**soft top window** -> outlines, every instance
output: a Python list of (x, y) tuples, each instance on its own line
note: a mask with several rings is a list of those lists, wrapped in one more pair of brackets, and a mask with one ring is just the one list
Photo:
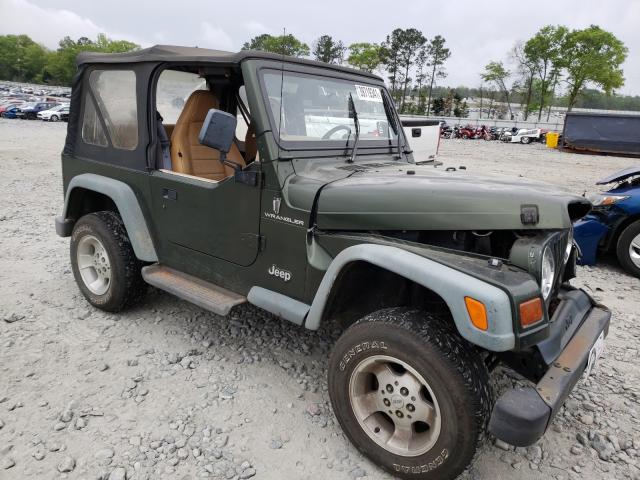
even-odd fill
[(85, 112), (83, 122), (83, 138), (86, 143), (102, 146), (106, 146), (102, 124), (98, 116), (99, 114), (106, 127), (109, 138), (113, 147), (129, 150), (134, 150), (138, 144), (138, 120), (136, 90), (136, 76), (134, 72), (129, 70), (93, 70), (89, 77), (90, 91), (85, 98)]
[(158, 112), (161, 116), (165, 125), (170, 125), (175, 124), (184, 106), (186, 101), (194, 90), (207, 90), (206, 80), (195, 73), (173, 70), (164, 70), (160, 75), (157, 85), (156, 100), (156, 107)]

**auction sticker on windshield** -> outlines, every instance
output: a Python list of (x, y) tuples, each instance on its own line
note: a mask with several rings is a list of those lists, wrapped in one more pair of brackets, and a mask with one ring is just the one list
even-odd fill
[(585, 377), (589, 377), (590, 374), (596, 362), (601, 355), (604, 350), (605, 345), (604, 338), (604, 330), (599, 336), (589, 353), (588, 361), (587, 366), (585, 372)]
[(382, 103), (383, 101), (381, 94), (380, 89), (375, 87), (360, 85), (355, 85), (356, 92), (358, 96), (359, 100), (368, 101), (378, 102)]

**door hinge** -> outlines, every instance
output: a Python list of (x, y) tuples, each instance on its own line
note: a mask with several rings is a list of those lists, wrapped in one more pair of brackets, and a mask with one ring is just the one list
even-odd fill
[(259, 251), (264, 251), (266, 244), (266, 237), (257, 234), (247, 233), (243, 233), (240, 237), (242, 244), (251, 249), (256, 249)]

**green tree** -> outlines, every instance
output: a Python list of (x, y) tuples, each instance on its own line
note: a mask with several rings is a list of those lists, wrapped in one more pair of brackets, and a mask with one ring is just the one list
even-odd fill
[(553, 78), (558, 75), (560, 69), (563, 62), (563, 55), (564, 47), (568, 33), (568, 29), (563, 26), (546, 26), (541, 29), (530, 39), (524, 45), (523, 52), (525, 60), (533, 65), (536, 75), (539, 80), (538, 105), (538, 121), (540, 121), (542, 113), (545, 103), (545, 99), (548, 95), (548, 90)]
[(449, 58), (451, 54), (449, 49), (444, 46), (446, 41), (442, 36), (436, 35), (429, 43), (426, 50), (427, 63), (431, 68), (430, 81), (427, 105), (427, 115), (429, 115), (433, 87), (436, 78), (444, 78), (447, 76), (443, 66), (445, 61)]
[(37, 82), (42, 81), (42, 73), (47, 59), (48, 51), (42, 46), (38, 44), (26, 35), (6, 35), (0, 37), (0, 78), (8, 80), (18, 81)]
[(568, 84), (568, 110), (572, 109), (583, 89), (589, 84), (593, 84), (603, 89), (606, 94), (610, 94), (615, 89), (624, 86), (624, 78), (621, 66), (628, 54), (628, 50), (624, 44), (610, 32), (606, 31), (595, 25), (582, 30), (573, 30), (566, 36), (566, 40), (563, 45), (563, 65), (567, 73), (566, 83)]
[(54, 52), (49, 55), (45, 69), (46, 76), (53, 83), (65, 85), (70, 85), (71, 81), (76, 70), (76, 65), (75, 61), (78, 54), (84, 51), (91, 51), (109, 53), (123, 53), (141, 48), (137, 44), (123, 40), (112, 40), (103, 34), (99, 34), (95, 42), (87, 37), (80, 37), (76, 42), (67, 36), (62, 39), (59, 43), (59, 48)]
[(399, 61), (399, 66), (404, 69), (403, 72), (403, 85), (400, 106), (400, 112), (405, 111), (405, 104), (407, 93), (407, 89), (411, 79), (409, 76), (409, 71), (417, 54), (424, 45), (427, 40), (421, 32), (413, 27), (402, 31), (400, 36)]
[(444, 115), (445, 111), (445, 99), (442, 97), (437, 97), (433, 99), (432, 106), (432, 113), (435, 115), (439, 116)]
[(328, 35), (323, 35), (318, 38), (314, 44), (313, 51), (313, 55), (316, 60), (330, 64), (341, 64), (343, 60), (346, 49), (342, 41), (334, 41), (332, 37)]
[(427, 63), (427, 47), (425, 45), (418, 50), (415, 61), (416, 77), (417, 86), (416, 91), (418, 99), (417, 105), (414, 113), (423, 115), (427, 109), (425, 96), (423, 90), (423, 84), (427, 76), (424, 69)]
[(383, 61), (383, 49), (379, 44), (362, 42), (360, 43), (354, 43), (349, 46), (349, 55), (347, 59), (347, 63), (355, 68), (368, 72), (373, 72), (380, 66)]
[(282, 54), (290, 56), (299, 57), (309, 56), (310, 52), (309, 46), (301, 41), (291, 34), (277, 36), (273, 36), (268, 34), (261, 34), (244, 43), (242, 50), (260, 50), (268, 52)]
[(402, 44), (402, 38), (403, 30), (399, 28), (395, 28), (386, 38), (382, 45), (386, 53), (383, 64), (384, 63), (389, 76), (388, 77), (390, 84), (392, 98), (393, 96), (398, 103), (398, 90), (397, 86), (398, 82), (398, 78), (400, 57), (400, 51)]
[(534, 82), (537, 70), (537, 63), (528, 57), (524, 51), (524, 44), (520, 42), (513, 47), (512, 56), (517, 66), (520, 77), (518, 84), (518, 90), (521, 97), (520, 101), (525, 121), (528, 119), (529, 114), (533, 111), (532, 107), (534, 87)]
[(513, 119), (513, 113), (510, 105), (509, 88), (507, 88), (506, 83), (507, 79), (511, 76), (511, 72), (505, 68), (502, 62), (498, 62), (492, 61), (485, 66), (485, 71), (481, 75), (482, 79), (487, 82), (490, 82), (496, 85), (500, 91), (502, 91), (505, 97), (511, 119)]

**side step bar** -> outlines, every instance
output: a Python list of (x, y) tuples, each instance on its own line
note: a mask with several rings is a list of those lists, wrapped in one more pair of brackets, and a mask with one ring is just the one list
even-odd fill
[(190, 302), (200, 307), (225, 317), (234, 306), (242, 304), (247, 301), (246, 297), (221, 287), (165, 266), (155, 264), (142, 268), (142, 277), (149, 284)]

